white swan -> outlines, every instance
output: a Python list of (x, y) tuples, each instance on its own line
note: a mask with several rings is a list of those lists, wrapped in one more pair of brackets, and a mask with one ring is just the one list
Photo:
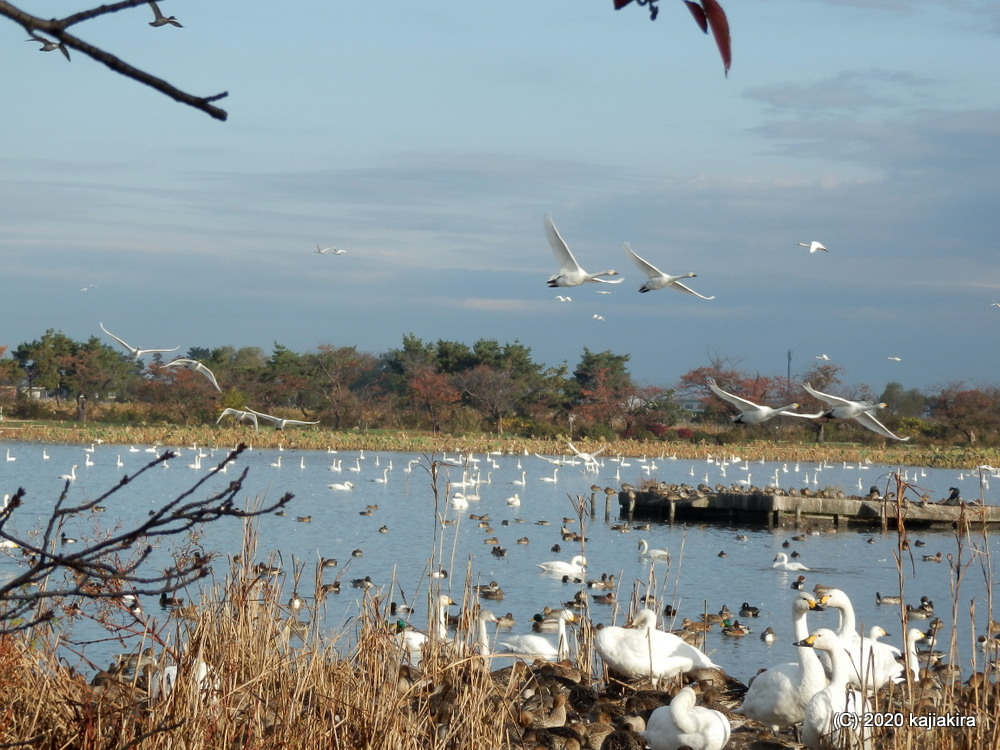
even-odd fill
[(59, 479), (66, 481), (76, 481), (76, 470), (78, 467), (78, 465), (73, 465), (70, 472), (67, 474), (60, 475)]
[(582, 269), (575, 259), (567, 245), (560, 235), (552, 222), (550, 214), (546, 214), (544, 221), (546, 234), (551, 248), (559, 266), (559, 273), (550, 277), (547, 283), (549, 287), (571, 287), (590, 282), (611, 283), (621, 283), (624, 279), (613, 280), (598, 278), (607, 275), (614, 276), (619, 274), (614, 270), (591, 274)]
[(225, 408), (218, 417), (217, 424), (226, 416), (232, 416), (234, 420), (238, 423), (245, 420), (249, 421), (253, 424), (255, 431), (259, 431), (259, 425), (257, 417), (253, 412), (246, 410), (242, 410), (231, 408)]
[(803, 383), (804, 389), (815, 398), (828, 404), (831, 408), (822, 413), (824, 418), (853, 419), (867, 429), (888, 438), (902, 442), (909, 441), (909, 437), (902, 438), (894, 434), (873, 416), (871, 412), (886, 408), (886, 403), (861, 402), (853, 401), (817, 391), (807, 383)]
[(9, 446), (6, 450), (6, 461), (9, 462), (13, 462), (17, 460), (16, 456), (12, 456), (10, 452)]
[[(797, 651), (797, 661), (775, 665), (756, 675), (751, 681), (743, 702), (736, 712), (754, 719), (770, 727), (776, 733), (779, 728), (801, 722), (804, 718), (807, 705), (812, 696), (828, 684), (823, 666), (814, 650), (801, 646)], [(807, 613), (811, 610), (822, 611), (822, 607), (810, 593), (802, 591), (797, 593), (792, 603), (792, 620), (794, 640), (801, 641), (808, 637)]]
[(163, 365), (165, 367), (170, 367), (179, 366), (202, 375), (220, 392), (222, 391), (213, 372), (206, 366), (200, 362), (192, 359), (179, 358)]
[(339, 256), (347, 253), (346, 249), (332, 247), (322, 248), (317, 244), (315, 253), (320, 254), (331, 254)]
[(246, 410), (260, 418), (266, 419), (274, 425), (275, 430), (283, 430), (286, 426), (293, 425), (307, 425), (318, 424), (320, 421), (307, 421), (283, 418), (270, 415), (247, 408)]
[(810, 254), (813, 254), (818, 251), (827, 251), (827, 248), (817, 241), (812, 241), (809, 243), (796, 243), (800, 246), (805, 247), (809, 249)]
[(647, 275), (647, 281), (638, 289), (642, 293), (667, 288), (677, 289), (705, 300), (714, 300), (714, 296), (709, 297), (699, 294), (679, 281), (680, 279), (693, 278), (698, 274), (691, 273), (675, 276), (669, 275), (664, 273), (637, 255), (631, 248), (627, 241), (623, 246), (625, 251), (641, 271)]
[(575, 555), (569, 563), (562, 561), (551, 561), (538, 564), (538, 567), (545, 573), (559, 576), (566, 575), (577, 577), (582, 577), (587, 572), (585, 570), (587, 562), (585, 557), (581, 555)]
[(455, 493), (450, 500), (451, 507), (457, 510), (465, 510), (469, 508), (469, 503), (464, 494), (460, 493)]
[(352, 482), (348, 481), (341, 483), (334, 483), (326, 485), (330, 489), (340, 491), (350, 491), (354, 486)]
[(648, 608), (638, 612), (633, 619), (631, 627), (608, 626), (601, 629), (596, 634), (594, 644), (606, 665), (611, 669), (629, 678), (649, 677), (655, 682), (696, 668), (714, 668), (718, 667), (702, 651), (688, 644), (679, 637), (656, 628), (656, 613)]
[[(802, 726), (802, 742), (811, 750), (829, 750), (842, 747), (862, 748), (866, 750), (872, 746), (870, 730), (855, 730), (851, 727), (864, 727), (859, 715), (872, 711), (870, 705), (859, 691), (848, 687), (852, 668), (841, 638), (832, 630), (821, 628), (805, 639), (794, 644), (801, 647), (810, 647), (822, 650), (829, 654), (832, 666), (832, 675), (829, 685), (816, 693), (808, 703)], [(849, 722), (834, 721), (835, 715), (843, 713), (858, 715), (857, 723), (853, 725)], [(850, 737), (842, 736), (841, 732), (847, 733)]]
[(741, 397), (723, 390), (719, 387), (714, 379), (710, 378), (706, 381), (710, 388), (717, 396), (735, 406), (742, 411), (736, 416), (732, 417), (732, 422), (752, 425), (762, 423), (780, 415), (813, 418), (821, 415), (808, 415), (800, 414), (789, 410), (798, 408), (799, 403), (792, 403), (786, 406), (775, 408), (759, 405)]
[(515, 494), (511, 496), (506, 499), (507, 505), (513, 507), (518, 507), (522, 504), (518, 493), (513, 493)]
[(447, 608), (455, 603), (449, 596), (441, 594), (437, 597), (436, 606), (432, 608), (431, 613), (432, 618), (428, 633), (424, 633), (414, 630), (405, 630), (394, 635), (396, 643), (406, 654), (413, 664), (419, 664), (422, 657), (422, 650), (432, 636), (442, 641), (447, 641)]
[(640, 539), (638, 543), (638, 548), (640, 556), (650, 558), (654, 560), (662, 560), (669, 561), (671, 557), (669, 551), (662, 549), (650, 549), (646, 539)]
[(567, 441), (567, 443), (576, 456), (583, 460), (586, 468), (589, 470), (597, 471), (600, 465), (596, 458), (599, 455), (607, 448), (607, 444), (593, 453), (582, 452), (577, 449), (572, 442)]
[(907, 631), (907, 635), (905, 643), (906, 648), (905, 653), (905, 666), (909, 670), (914, 681), (919, 681), (920, 670), (916, 646), (917, 642), (926, 638), (927, 634), (916, 628), (912, 628)]
[(653, 711), (649, 718), (645, 730), (639, 733), (646, 739), (651, 750), (673, 750), (685, 746), (702, 750), (721, 750), (730, 739), (731, 729), (728, 718), (719, 711), (702, 706), (696, 706), (696, 692), (690, 687), (684, 687), (674, 696), (669, 705), (661, 706)]
[(558, 483), (558, 471), (560, 467), (556, 466), (551, 477), (539, 477), (539, 480), (544, 482), (551, 483)]
[(798, 562), (789, 562), (787, 554), (783, 553), (777, 553), (772, 562), (772, 568), (785, 571), (807, 571), (810, 569), (803, 564)]
[(848, 677), (854, 684), (862, 686), (870, 693), (893, 681), (905, 680), (904, 665), (897, 660), (902, 655), (896, 647), (859, 635), (856, 630), (856, 622), (854, 609), (849, 597), (842, 589), (831, 589), (821, 597), (820, 601), (823, 606), (837, 609), (841, 616), (840, 626), (837, 632), (849, 658), (850, 670)]
[(542, 658), (552, 661), (560, 661), (568, 657), (569, 652), (566, 628), (566, 623), (575, 621), (575, 615), (571, 610), (565, 609), (557, 615), (558, 631), (557, 645), (553, 645), (546, 637), (535, 634), (513, 635), (507, 637), (505, 641), (499, 642), (498, 646), (504, 651), (521, 655)]
[(138, 361), (142, 355), (149, 353), (164, 353), (176, 351), (181, 347), (178, 346), (171, 349), (154, 348), (148, 349), (144, 349), (131, 346), (121, 339), (108, 331), (103, 325), (103, 323), (98, 323), (103, 331), (117, 342), (129, 352), (134, 360)]

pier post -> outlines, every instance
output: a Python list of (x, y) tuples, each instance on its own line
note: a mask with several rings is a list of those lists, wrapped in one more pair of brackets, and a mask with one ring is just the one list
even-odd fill
[(668, 501), (669, 509), (669, 524), (672, 526), (674, 523), (675, 518), (675, 514), (676, 502), (672, 500)]

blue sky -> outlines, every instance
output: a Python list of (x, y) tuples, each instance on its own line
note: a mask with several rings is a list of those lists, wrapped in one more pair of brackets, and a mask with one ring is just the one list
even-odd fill
[[(970, 385), (997, 384), (1000, 262), (996, 246), (1000, 185), (1000, 93), (995, 83), (1000, 6), (987, 0), (722, 0), (732, 28), (733, 66), (727, 79), (712, 39), (700, 34), (680, 0), (661, 0), (656, 23), (638, 6), (614, 12), (611, 1), (292, 3), (275, 12), (233, 1), (162, 0), (185, 28), (150, 28), (144, 6), (76, 27), (77, 35), (196, 95), (229, 91), (225, 124), (106, 70), (82, 55), (39, 54), (17, 25), (0, 23), (0, 66), (7, 71), (0, 88), (14, 115), (3, 119), (6, 147), (0, 155), (0, 248), (5, 284), (0, 343), (15, 346), (53, 327), (77, 339), (101, 334), (98, 321), (132, 344), (147, 347), (286, 346), (302, 353), (330, 343), (378, 353), (398, 346), (407, 332), (428, 339), (521, 341), (545, 365), (576, 364), (584, 347), (627, 355), (638, 382), (671, 387), (684, 372), (724, 356), (751, 373), (784, 375), (788, 350), (796, 376), (825, 354), (844, 368), (845, 388), (866, 384), (878, 393), (889, 380), (925, 390), (960, 379)], [(616, 268), (626, 279), (622, 285), (553, 290), (544, 283), (556, 268), (541, 223), (548, 211), (585, 269)], [(717, 299), (707, 302), (669, 290), (637, 294), (643, 278), (621, 250), (624, 241), (668, 274), (697, 273), (690, 286)], [(342, 257), (316, 255), (315, 244), (347, 248)], [(812, 256), (797, 244), (815, 239), (830, 249)]]

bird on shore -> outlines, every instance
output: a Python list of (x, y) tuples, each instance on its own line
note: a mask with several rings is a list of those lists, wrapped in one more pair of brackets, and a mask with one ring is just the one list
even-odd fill
[(809, 243), (796, 243), (800, 246), (805, 247), (809, 249), (810, 254), (814, 254), (818, 251), (828, 251), (827, 248), (817, 241), (812, 241)]
[(130, 353), (134, 361), (138, 361), (142, 355), (150, 353), (164, 353), (176, 351), (181, 347), (178, 346), (170, 349), (158, 348), (153, 348), (145, 349), (137, 347), (133, 347), (117, 336), (113, 334), (104, 327), (102, 323), (98, 323), (104, 333), (111, 337)]
[(284, 418), (274, 416), (263, 413), (247, 408), (247, 411), (259, 418), (270, 421), (274, 426), (275, 430), (283, 430), (286, 426), (295, 425), (309, 425), (318, 424), (320, 421), (307, 421)]
[(886, 408), (886, 403), (875, 403), (867, 401), (853, 401), (817, 391), (807, 383), (803, 383), (804, 389), (816, 399), (827, 404), (830, 408), (823, 412), (821, 416), (827, 419), (853, 419), (867, 429), (888, 438), (902, 442), (908, 441), (909, 437), (900, 437), (894, 434), (873, 416), (870, 412)]
[[(58, 50), (62, 52), (66, 59), (70, 62), (70, 56), (68, 51), (63, 42), (56, 42), (40, 36), (29, 30), (30, 39), (24, 41), (35, 42), (42, 44), (38, 51), (42, 52), (46, 52)], [(90, 287), (85, 287), (84, 290)]]
[(559, 272), (547, 280), (548, 287), (569, 287), (576, 286), (586, 283), (621, 283), (624, 279), (613, 280), (598, 278), (602, 276), (615, 276), (619, 274), (614, 269), (592, 274), (585, 271), (578, 263), (553, 223), (550, 215), (546, 214), (544, 218), (545, 231), (551, 248), (559, 267)]
[(785, 406), (775, 408), (759, 405), (741, 397), (723, 390), (719, 387), (714, 379), (709, 378), (706, 382), (711, 390), (720, 398), (737, 407), (742, 412), (731, 419), (733, 422), (751, 425), (762, 423), (780, 415), (808, 418), (813, 418), (820, 415), (804, 415), (790, 410), (798, 408), (799, 403), (792, 403)]
[(721, 750), (730, 739), (731, 729), (728, 718), (720, 711), (696, 705), (697, 697), (693, 688), (689, 686), (683, 688), (676, 694), (668, 705), (658, 707), (651, 714), (644, 731), (639, 732), (647, 741), (651, 750), (674, 750), (680, 747), (689, 747), (701, 750)]
[(160, 10), (157, 4), (154, 0), (147, 0), (154, 13), (154, 21), (148, 23), (153, 27), (160, 27), (168, 24), (179, 28), (183, 28), (182, 24), (176, 20), (175, 16), (164, 16)]
[(179, 366), (202, 375), (212, 384), (214, 388), (220, 392), (222, 391), (213, 372), (206, 366), (200, 362), (192, 359), (183, 358), (179, 358), (163, 365), (165, 367), (172, 367)]
[(647, 276), (647, 281), (642, 284), (639, 289), (640, 293), (667, 288), (671, 288), (691, 294), (704, 300), (711, 300), (715, 298), (702, 295), (698, 293), (681, 283), (680, 279), (693, 278), (697, 276), (694, 272), (677, 276), (666, 274), (636, 254), (627, 242), (622, 246), (636, 266)]

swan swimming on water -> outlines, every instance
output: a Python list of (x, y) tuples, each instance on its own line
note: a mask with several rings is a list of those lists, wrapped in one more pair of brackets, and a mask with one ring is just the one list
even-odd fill
[(708, 297), (698, 293), (681, 283), (680, 279), (697, 277), (696, 273), (690, 273), (677, 276), (672, 276), (664, 273), (637, 255), (626, 241), (623, 246), (625, 251), (641, 271), (647, 275), (647, 280), (639, 289), (640, 293), (667, 288), (677, 289), (705, 300), (714, 300), (714, 296)]
[(772, 568), (785, 571), (807, 571), (810, 569), (803, 564), (798, 562), (789, 562), (787, 554), (783, 553), (777, 553), (772, 562)]
[(553, 223), (550, 215), (546, 214), (544, 220), (546, 234), (551, 248), (559, 266), (559, 273), (550, 277), (547, 283), (549, 287), (569, 287), (576, 286), (586, 283), (621, 283), (624, 279), (611, 280), (598, 277), (603, 276), (614, 276), (619, 274), (614, 269), (592, 274), (587, 272), (579, 265)]
[(575, 555), (568, 564), (566, 561), (551, 561), (538, 564), (538, 567), (545, 573), (562, 576), (563, 575), (578, 577), (585, 575), (587, 562), (585, 557), (581, 555)]

